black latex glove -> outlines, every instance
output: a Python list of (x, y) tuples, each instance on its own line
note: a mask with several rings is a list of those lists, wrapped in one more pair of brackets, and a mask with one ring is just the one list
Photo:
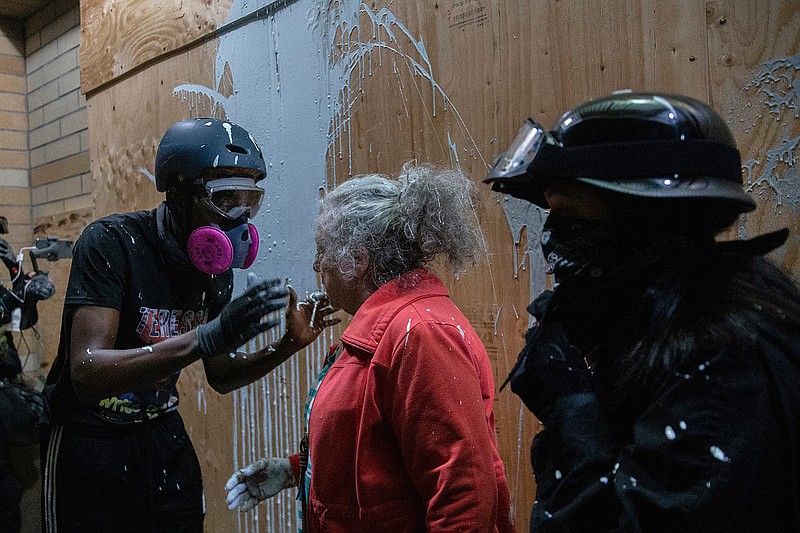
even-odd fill
[(17, 268), (17, 263), (16, 258), (13, 253), (11, 245), (4, 239), (0, 237), (0, 259), (6, 266), (10, 271)]
[(230, 353), (257, 335), (279, 324), (280, 317), (266, 318), (268, 314), (286, 307), (288, 290), (280, 284), (280, 280), (275, 279), (262, 282), (248, 289), (245, 293), (228, 303), (217, 317), (208, 323), (199, 325), (196, 330), (200, 353), (203, 357)]
[(528, 408), (545, 425), (548, 418), (557, 399), (567, 395), (592, 391), (591, 376), (582, 353), (570, 340), (561, 323), (546, 316), (546, 311), (552, 292), (546, 291), (529, 306), (529, 311), (541, 322), (526, 332), (526, 343), (509, 378), (512, 391), (520, 397)]

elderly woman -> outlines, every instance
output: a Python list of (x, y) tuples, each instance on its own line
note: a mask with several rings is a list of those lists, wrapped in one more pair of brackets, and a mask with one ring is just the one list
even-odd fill
[(316, 235), (317, 257), (313, 268), (320, 274), (331, 304), (354, 316), (337, 346), (333, 347), (307, 405), (307, 458), (265, 459), (236, 473), (228, 483), (230, 508), (246, 510), (285, 487), (300, 485), (304, 531), (379, 531), (406, 532), (429, 531), (511, 531), (509, 494), (494, 435), (494, 385), (489, 358), (476, 332), (449, 297), (442, 281), (427, 268), (438, 256), (444, 258), (456, 275), (483, 255), (484, 244), (472, 202), (473, 184), (459, 172), (424, 166), (406, 167), (397, 181), (381, 175), (358, 176), (340, 185), (323, 199)]

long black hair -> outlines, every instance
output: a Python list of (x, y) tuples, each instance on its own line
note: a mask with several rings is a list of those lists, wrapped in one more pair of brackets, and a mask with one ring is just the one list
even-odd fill
[[(714, 236), (735, 220), (737, 213), (719, 208), (655, 200), (651, 203), (616, 205), (625, 216), (614, 222), (622, 235), (616, 243), (614, 260), (633, 263), (629, 268), (621, 268), (618, 276), (599, 287), (594, 280), (580, 279), (564, 284), (559, 316), (587, 353), (598, 392), (616, 419), (626, 425), (659, 395), (675, 376), (698, 364), (698, 359), (736, 349), (740, 352), (776, 332), (800, 332), (800, 291), (792, 279), (769, 260), (744, 246), (715, 243)], [(647, 257), (642, 258), (643, 242), (647, 242)], [(671, 245), (662, 247), (653, 244), (654, 239)], [(612, 202), (626, 202), (622, 197), (611, 197)], [(630, 244), (630, 250), (620, 254), (625, 248), (621, 243)]]

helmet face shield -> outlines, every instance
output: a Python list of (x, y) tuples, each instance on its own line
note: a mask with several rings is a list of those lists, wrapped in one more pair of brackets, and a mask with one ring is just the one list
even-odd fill
[(210, 211), (230, 220), (235, 220), (245, 215), (252, 219), (256, 216), (264, 195), (264, 189), (256, 185), (252, 178), (227, 177), (208, 181), (204, 185), (204, 195), (199, 198), (199, 202)]
[(489, 182), (515, 177), (526, 173), (529, 166), (539, 153), (543, 145), (548, 144), (557, 146), (559, 144), (551, 134), (532, 119), (528, 117), (522, 126), (514, 140), (504, 153), (498, 157), (484, 181)]
[(717, 207), (723, 204), (740, 213), (754, 210), (756, 203), (742, 188), (742, 170), (741, 157), (727, 123), (707, 104), (685, 96), (654, 93), (630, 93), (626, 92), (592, 100), (565, 112), (547, 132), (531, 119), (527, 120), (509, 148), (496, 160), (484, 182), (491, 182), (492, 190), (531, 202), (541, 207), (549, 207), (543, 193), (554, 182), (564, 180), (580, 181), (595, 188), (634, 198), (683, 199)]

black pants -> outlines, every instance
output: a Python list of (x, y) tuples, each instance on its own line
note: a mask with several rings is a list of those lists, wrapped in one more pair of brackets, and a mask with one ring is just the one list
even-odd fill
[(91, 427), (75, 425), (53, 426), (42, 432), (42, 530), (48, 533), (65, 532), (202, 532), (204, 515), (201, 472), (195, 452), (178, 413), (171, 413), (147, 422), (120, 427), (110, 425)]
[(2, 427), (0, 427), (0, 533), (16, 533), (20, 531), (21, 525), (21, 513), (20, 504), (22, 493), (22, 487), (16, 476), (9, 454), (9, 448)]

